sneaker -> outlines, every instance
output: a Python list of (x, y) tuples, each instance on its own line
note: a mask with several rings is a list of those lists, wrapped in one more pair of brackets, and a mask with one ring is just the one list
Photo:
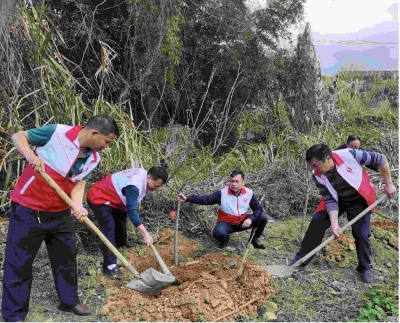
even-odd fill
[(265, 245), (260, 242), (259, 239), (254, 239), (252, 242), (253, 247), (256, 249), (266, 249)]
[(366, 283), (370, 283), (374, 280), (374, 276), (371, 269), (365, 269), (360, 273), (361, 279), (362, 281)]
[(110, 270), (105, 266), (103, 266), (103, 274), (108, 277), (112, 279), (118, 279), (122, 277), (123, 275), (123, 273), (121, 271), (117, 266)]
[(71, 312), (75, 314), (76, 315), (83, 316), (87, 316), (92, 314), (92, 311), (84, 304), (79, 304), (75, 306), (63, 304), (61, 302), (58, 307), (59, 310), (67, 312)]
[[(296, 270), (297, 269), (304, 269), (309, 263), (308, 259), (307, 261), (304, 262), (300, 264), (293, 268)], [(301, 258), (297, 259), (296, 258), (294, 259), (289, 263), (289, 267), (291, 267), (295, 265)]]

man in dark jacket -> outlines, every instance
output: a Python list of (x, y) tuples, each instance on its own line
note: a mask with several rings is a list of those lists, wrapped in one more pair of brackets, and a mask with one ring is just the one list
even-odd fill
[(359, 136), (355, 135), (350, 135), (349, 137), (348, 135), (347, 141), (346, 143), (336, 148), (335, 150), (345, 149), (348, 148), (366, 150), (362, 147), (361, 146), (361, 139)]
[[(350, 135), (349, 137), (348, 135), (347, 141), (345, 144), (341, 145), (334, 150), (348, 149), (346, 148), (365, 150), (363, 151), (367, 150), (365, 148), (361, 146), (361, 139), (359, 136), (355, 135)], [(377, 172), (379, 171), (377, 166), (375, 165), (365, 165), (365, 167), (366, 167)]]
[[(267, 217), (263, 213), (262, 207), (250, 188), (244, 187), (244, 173), (239, 170), (235, 170), (231, 173), (228, 186), (209, 195), (198, 196), (194, 195), (186, 196), (181, 193), (177, 196), (177, 200), (184, 202), (206, 205), (219, 204), (217, 223), (213, 231), (213, 236), (220, 244), (220, 248), (226, 247), (229, 241), (229, 234), (246, 230), (252, 227), (256, 227), (252, 245), (257, 249), (265, 249), (265, 247), (259, 240), (267, 222)], [(251, 214), (247, 213), (250, 208), (254, 212)]]

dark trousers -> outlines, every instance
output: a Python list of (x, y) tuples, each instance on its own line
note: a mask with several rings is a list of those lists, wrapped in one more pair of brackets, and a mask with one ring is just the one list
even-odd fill
[[(359, 262), (357, 267), (357, 271), (360, 271), (371, 268), (371, 263), (370, 259), (371, 251), (370, 235), (371, 237), (370, 224), (371, 212), (369, 212), (352, 225), (352, 234), (355, 240), (357, 254)], [(300, 248), (295, 257), (294, 261), (298, 261), (307, 254), (321, 244), (326, 231), (331, 225), (329, 216), (327, 211), (320, 211), (314, 215), (306, 232)], [(351, 203), (339, 203), (339, 216), (346, 212), (348, 221), (350, 221), (367, 208), (368, 206), (366, 202), (362, 197)], [(314, 256), (313, 256), (304, 262), (304, 264), (308, 264)]]
[(32, 265), (35, 257), (43, 241), (45, 242), (52, 269), (56, 290), (61, 303), (74, 306), (80, 303), (77, 292), (77, 270), (75, 236), (75, 224), (69, 209), (61, 212), (38, 212), (22, 205), (12, 202), (5, 254), (3, 283), (2, 312), (3, 318), (8, 322), (24, 320), (29, 310), (29, 303), (32, 280)]
[[(100, 230), (111, 243), (116, 247), (121, 247), (126, 246), (127, 242), (127, 211), (119, 210), (103, 204), (99, 205), (95, 205), (88, 201), (89, 206), (93, 212), (100, 226)], [(101, 248), (103, 255), (104, 260), (103, 265), (106, 266), (117, 263), (117, 258), (109, 249), (104, 243), (101, 243)]]
[(249, 228), (243, 228), (241, 225), (247, 218), (243, 220), (240, 224), (235, 225), (225, 222), (221, 221), (214, 227), (213, 231), (213, 235), (215, 239), (221, 242), (229, 240), (229, 234), (236, 232), (244, 231), (250, 228), (254, 227), (256, 228), (253, 240), (258, 239), (262, 234), (264, 229), (267, 222), (267, 216), (263, 214), (255, 221), (253, 221)]

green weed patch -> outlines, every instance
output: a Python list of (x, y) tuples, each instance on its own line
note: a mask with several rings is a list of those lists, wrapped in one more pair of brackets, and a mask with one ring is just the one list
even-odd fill
[(360, 314), (356, 320), (349, 320), (352, 322), (367, 322), (386, 321), (388, 316), (398, 316), (398, 294), (395, 290), (381, 289), (369, 289), (362, 295), (365, 299), (365, 303), (360, 309)]

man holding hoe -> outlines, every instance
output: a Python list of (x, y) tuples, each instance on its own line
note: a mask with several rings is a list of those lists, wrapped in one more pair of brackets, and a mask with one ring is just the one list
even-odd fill
[[(229, 235), (234, 232), (244, 231), (252, 227), (256, 228), (252, 244), (255, 249), (265, 249), (265, 247), (259, 240), (267, 222), (267, 217), (263, 214), (263, 210), (252, 190), (244, 186), (244, 173), (239, 170), (234, 170), (230, 175), (228, 186), (209, 195), (205, 195), (201, 196), (195, 195), (186, 196), (181, 193), (175, 198), (179, 201), (205, 205), (219, 204), (217, 223), (213, 231), (213, 236), (219, 243), (220, 248), (225, 248), (230, 240)], [(253, 213), (249, 215), (247, 211), (252, 208)]]
[[(338, 217), (345, 212), (349, 221), (350, 221), (376, 201), (375, 189), (368, 175), (362, 167), (364, 165), (372, 165), (378, 167), (385, 183), (384, 192), (390, 197), (394, 196), (396, 189), (392, 182), (389, 165), (385, 156), (379, 153), (355, 149), (347, 149), (332, 151), (326, 144), (316, 144), (308, 149), (306, 153), (306, 160), (313, 170), (313, 179), (323, 199), (311, 221), (303, 240), (300, 248), (290, 265), (293, 265), (321, 243), (326, 230), (331, 226), (331, 233), (338, 239), (341, 235)], [(372, 282), (374, 278), (370, 259), (371, 251), (370, 234), (370, 222), (371, 212), (369, 212), (352, 225), (352, 233), (355, 240), (358, 259), (358, 265), (356, 269), (360, 274), (362, 280), (367, 283)], [(301, 265), (307, 265), (311, 261), (312, 257)]]
[[(77, 290), (77, 272), (74, 217), (79, 221), (88, 214), (82, 203), (86, 181), (100, 161), (99, 151), (107, 147), (119, 134), (119, 129), (114, 119), (105, 115), (98, 115), (89, 119), (86, 126), (72, 126), (53, 124), (16, 133), (12, 137), (13, 144), (22, 156), (26, 158), (28, 164), (21, 175), (10, 197), (11, 201), (10, 219), (5, 253), (2, 303), (2, 315), (6, 322), (23, 321), (28, 313), (32, 278), (32, 263), (43, 241), (45, 241), (52, 269), (56, 290), (60, 300), (59, 309), (83, 316), (91, 314), (91, 310), (79, 301)], [(78, 210), (72, 211), (68, 205), (37, 171), (45, 171), (77, 205)], [(34, 152), (30, 145), (38, 146)]]
[[(167, 181), (168, 175), (166, 170), (162, 167), (154, 166), (147, 171), (142, 168), (133, 168), (125, 170), (109, 175), (96, 183), (88, 192), (87, 197), (88, 203), (100, 225), (100, 229), (105, 236), (114, 246), (119, 247), (127, 246), (127, 215), (137, 229), (142, 235), (145, 243), (148, 247), (154, 240), (147, 231), (140, 218), (138, 212), (138, 203), (143, 199), (145, 195), (158, 189)], [(103, 266), (103, 274), (113, 279), (121, 277), (122, 273), (117, 266), (117, 260), (115, 256), (103, 242), (101, 246), (104, 259)]]

